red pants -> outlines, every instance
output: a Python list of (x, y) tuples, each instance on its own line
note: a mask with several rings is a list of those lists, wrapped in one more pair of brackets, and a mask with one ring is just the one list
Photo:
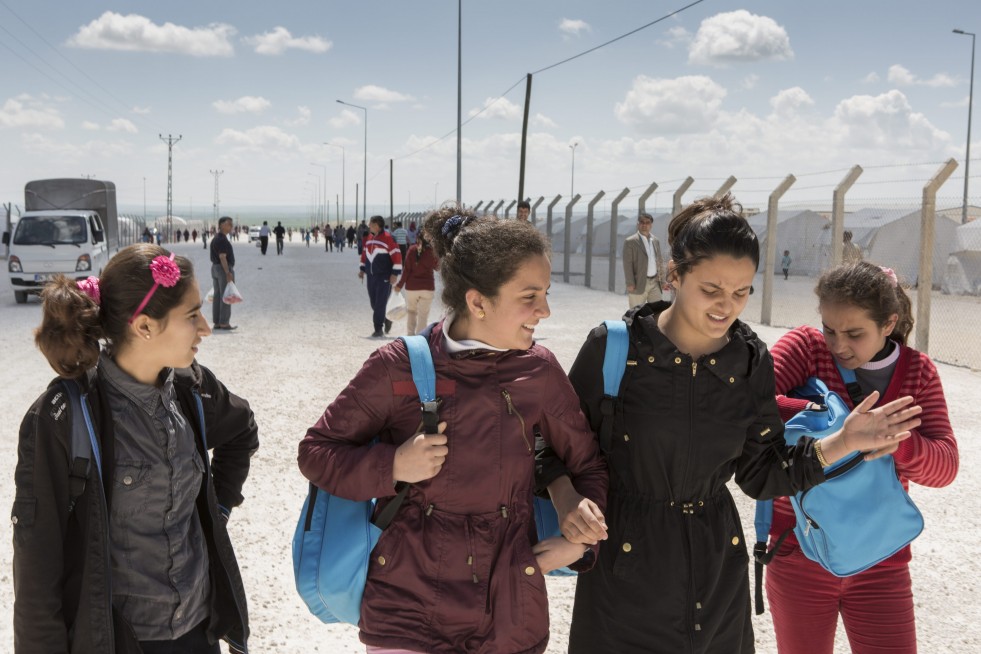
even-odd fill
[(834, 649), (834, 639), (840, 613), (853, 654), (916, 654), (916, 639), (913, 600), (908, 565), (877, 566), (857, 575), (844, 578), (836, 577), (805, 557), (797, 546), (786, 546), (766, 567), (765, 583), (769, 608), (774, 626), (779, 654), (831, 654)]

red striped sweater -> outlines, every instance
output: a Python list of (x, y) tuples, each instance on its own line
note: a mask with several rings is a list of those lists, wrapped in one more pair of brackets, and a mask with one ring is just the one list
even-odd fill
[[(959, 463), (958, 449), (949, 419), (945, 397), (936, 367), (927, 355), (902, 345), (899, 358), (888, 388), (878, 404), (887, 403), (909, 394), (923, 410), (920, 416), (922, 423), (909, 439), (903, 441), (893, 455), (901, 482), (908, 489), (910, 481), (929, 487), (942, 487), (951, 483), (957, 474)], [(783, 396), (790, 390), (801, 385), (812, 375), (824, 381), (830, 390), (839, 394), (850, 409), (854, 407), (821, 331), (804, 325), (787, 333), (772, 347), (778, 406), (785, 421), (804, 408), (807, 401)], [(795, 523), (793, 511), (786, 497), (775, 500), (771, 535), (777, 536)], [(882, 564), (900, 564), (910, 561), (910, 548), (906, 547)], [(798, 543), (792, 532), (786, 540), (792, 544)]]

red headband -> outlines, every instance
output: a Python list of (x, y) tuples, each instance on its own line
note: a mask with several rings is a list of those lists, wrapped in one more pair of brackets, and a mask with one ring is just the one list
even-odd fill
[(180, 278), (180, 270), (178, 265), (174, 261), (175, 253), (171, 253), (169, 257), (162, 255), (155, 257), (150, 265), (151, 273), (155, 283), (148, 292), (128, 322), (130, 325), (146, 306), (159, 286), (170, 288), (176, 285)]

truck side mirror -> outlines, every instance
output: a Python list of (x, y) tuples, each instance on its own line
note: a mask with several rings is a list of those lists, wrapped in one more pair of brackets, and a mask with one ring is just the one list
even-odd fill
[(10, 232), (3, 232), (2, 239), (2, 244), (6, 246), (9, 246), (10, 242)]

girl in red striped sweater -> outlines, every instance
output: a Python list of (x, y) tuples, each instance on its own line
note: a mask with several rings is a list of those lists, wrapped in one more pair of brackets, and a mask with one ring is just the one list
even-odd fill
[[(807, 325), (788, 332), (772, 347), (778, 404), (784, 421), (808, 406), (808, 402), (783, 395), (813, 376), (820, 378), (850, 406), (854, 406), (836, 365), (854, 370), (863, 395), (879, 392), (879, 405), (909, 394), (922, 409), (921, 425), (904, 441), (875, 452), (873, 456), (893, 455), (901, 482), (907, 489), (910, 481), (929, 488), (950, 485), (958, 471), (958, 453), (938, 372), (928, 356), (905, 345), (913, 325), (910, 301), (893, 272), (864, 261), (835, 267), (820, 278), (816, 289), (824, 332)], [(909, 546), (866, 572), (840, 579), (804, 557), (792, 532), (767, 568), (766, 588), (780, 654), (831, 654), (840, 613), (853, 653), (915, 653), (916, 643), (912, 592), (908, 565), (911, 555)], [(794, 515), (786, 497), (775, 500), (771, 542), (794, 524)]]

